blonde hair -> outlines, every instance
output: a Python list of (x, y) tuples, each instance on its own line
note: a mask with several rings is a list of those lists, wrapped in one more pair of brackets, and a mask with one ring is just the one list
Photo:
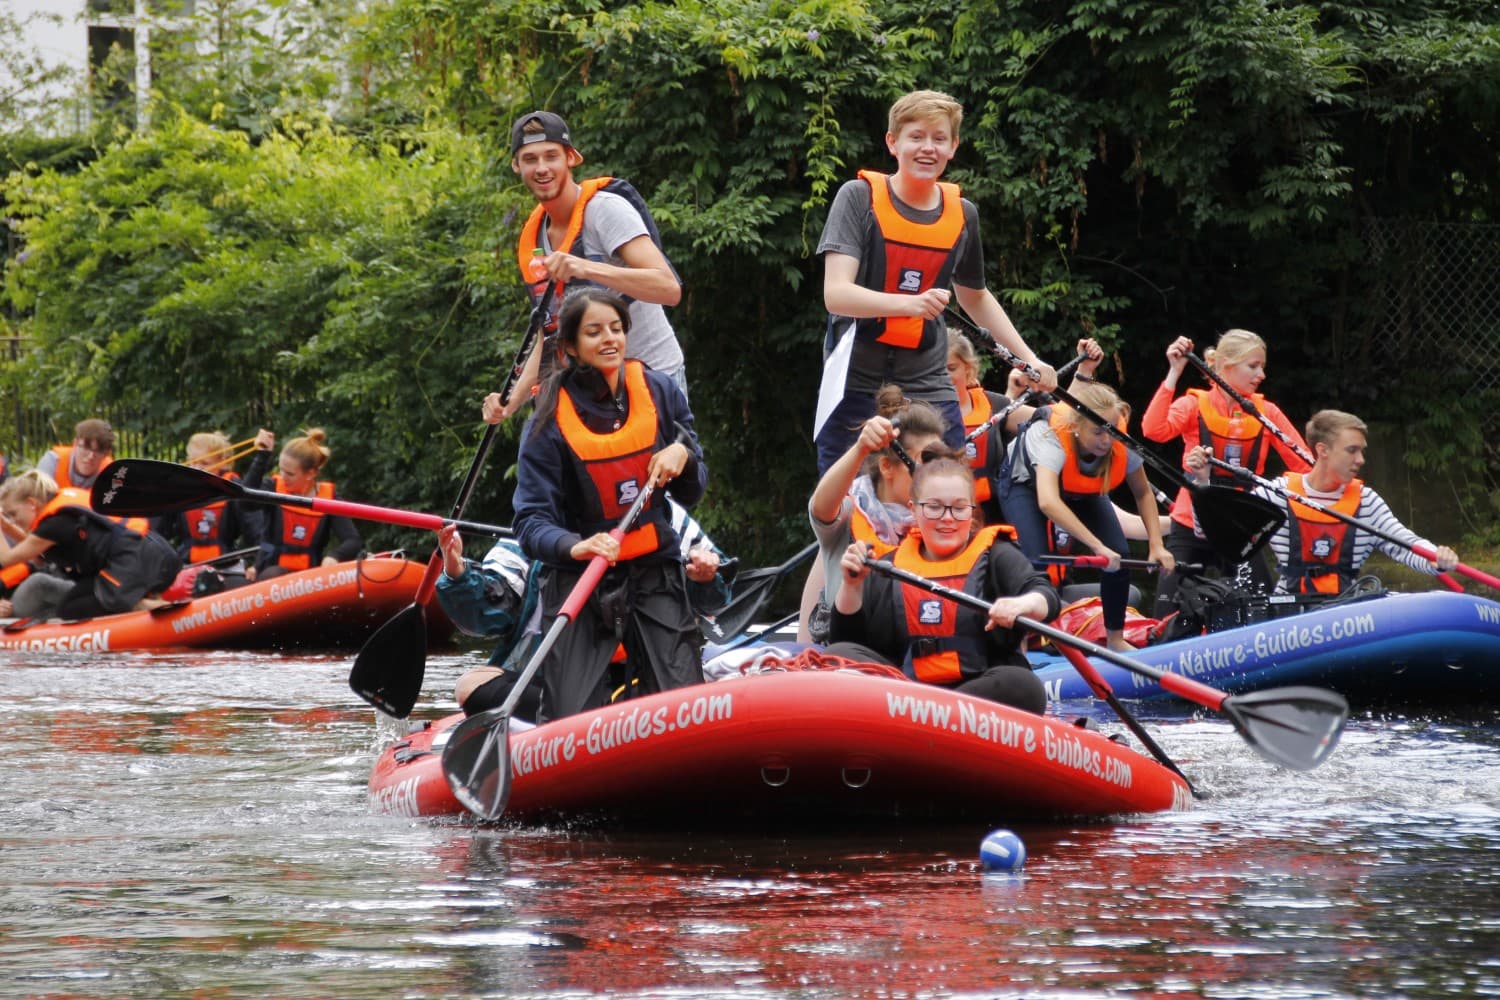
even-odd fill
[(1316, 412), (1306, 424), (1306, 440), (1310, 446), (1316, 447), (1319, 442), (1331, 448), (1339, 435), (1346, 430), (1356, 430), (1362, 433), (1368, 433), (1368, 427), (1360, 418), (1347, 412), (1329, 409)]
[[(1130, 409), (1112, 387), (1104, 383), (1092, 382), (1072, 389), (1070, 394), (1095, 414), (1116, 425), (1122, 417), (1128, 419)], [(1095, 426), (1095, 421), (1090, 417), (1071, 407), (1065, 409), (1068, 425), (1075, 433), (1080, 426)], [(1115, 452), (1113, 448), (1103, 458), (1098, 469), (1098, 475), (1103, 485), (1100, 492), (1105, 492), (1110, 479)]]
[(1223, 367), (1241, 361), (1257, 350), (1267, 353), (1266, 342), (1258, 335), (1250, 331), (1236, 328), (1225, 331), (1220, 337), (1216, 345), (1205, 352), (1204, 361), (1217, 371)]
[(305, 435), (291, 439), (283, 448), (281, 454), (295, 460), (306, 470), (319, 471), (324, 467), (331, 456), (331, 450), (325, 445), (326, 433), (322, 428), (313, 428), (306, 431)]
[(890, 107), (888, 118), (888, 131), (893, 135), (898, 134), (903, 126), (910, 122), (941, 118), (946, 120), (955, 140), (958, 136), (963, 114), (962, 107), (957, 100), (944, 93), (928, 90), (920, 90), (905, 94)]
[(218, 432), (200, 432), (192, 434), (186, 444), (186, 454), (189, 462), (200, 461), (206, 456), (217, 456), (209, 461), (215, 471), (231, 464), (227, 459), (233, 449), (231, 443), (225, 434)]
[(970, 340), (959, 332), (949, 330), (948, 335), (948, 354), (950, 358), (955, 356), (969, 368), (970, 376), (967, 385), (972, 386), (979, 385), (980, 368), (979, 357), (976, 350)]
[(0, 487), (0, 502), (11, 501), (21, 502), (32, 500), (44, 505), (52, 500), (59, 493), (59, 488), (54, 479), (36, 469), (31, 469), (18, 475), (10, 477)]

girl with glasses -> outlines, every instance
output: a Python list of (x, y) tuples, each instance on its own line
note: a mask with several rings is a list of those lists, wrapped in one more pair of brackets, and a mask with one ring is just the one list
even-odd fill
[[(1129, 546), (1109, 494), (1124, 483), (1129, 486), (1146, 532), (1150, 560), (1159, 564), (1164, 575), (1176, 568), (1174, 558), (1164, 545), (1156, 502), (1139, 456), (1127, 449), (1090, 418), (1060, 403), (1039, 410), (1011, 447), (1011, 486), (1003, 503), (1006, 518), (1016, 529), (1022, 550), (1033, 560), (1049, 550), (1049, 533), (1062, 533), (1109, 561), (1100, 582), (1100, 599), (1109, 648), (1117, 650), (1134, 649), (1124, 638), (1130, 584), (1128, 570), (1119, 564)], [(1129, 410), (1113, 389), (1098, 382), (1072, 388), (1072, 396), (1124, 432)]]
[(871, 546), (856, 540), (846, 548), (841, 560), (830, 628), (830, 651), (853, 659), (898, 665), (911, 678), (1040, 714), (1047, 704), (1043, 686), (1033, 673), (1023, 651), (1024, 629), (1014, 628), (1018, 615), (1044, 621), (1056, 615), (1061, 602), (1046, 575), (1035, 569), (1013, 542), (1014, 532), (1005, 525), (985, 527), (976, 507), (973, 473), (960, 460), (944, 457), (924, 463), (913, 478), (911, 506), (915, 527), (894, 550), (880, 557), (899, 567), (992, 602), (987, 614), (870, 570)]

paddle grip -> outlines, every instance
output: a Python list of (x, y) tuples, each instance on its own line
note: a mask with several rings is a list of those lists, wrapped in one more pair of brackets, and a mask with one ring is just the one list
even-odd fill
[[(1496, 589), (1500, 589), (1500, 578), (1484, 572), (1462, 563), (1455, 565), (1455, 571), (1475, 581)], [(1415, 544), (1411, 546), (1413, 552), (1420, 557), (1436, 562), (1436, 551), (1422, 544)], [(1439, 574), (1440, 578), (1449, 574)]]

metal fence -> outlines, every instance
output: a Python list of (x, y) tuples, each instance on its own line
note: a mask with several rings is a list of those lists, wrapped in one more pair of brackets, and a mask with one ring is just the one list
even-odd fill
[[(109, 421), (116, 431), (116, 455), (182, 461), (183, 442), (164, 442), (155, 440), (142, 430), (138, 416), (107, 408), (63, 419), (48, 410), (35, 406), (14, 390), (5, 390), (0, 399), (0, 455), (6, 456), (11, 472), (31, 467), (54, 445), (72, 443), (75, 423), (85, 418), (96, 417)], [(25, 337), (3, 337), (4, 348), (0, 353), (0, 365), (13, 365), (26, 350)]]
[(1500, 225), (1439, 223), (1397, 219), (1374, 219), (1367, 221), (1366, 236), (1375, 272), (1383, 275), (1374, 299), (1383, 341), (1396, 356), (1409, 361), (1452, 359), (1473, 375), (1473, 382), (1465, 388), (1484, 392), (1500, 387)]

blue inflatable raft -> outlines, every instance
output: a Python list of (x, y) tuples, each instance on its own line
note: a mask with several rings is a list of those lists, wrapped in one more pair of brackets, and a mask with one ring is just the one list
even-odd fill
[[(1148, 647), (1135, 651), (1133, 658), (1159, 668), (1179, 673), (1232, 693), (1305, 683), (1342, 693), (1354, 705), (1386, 704), (1404, 707), (1440, 703), (1478, 704), (1500, 697), (1500, 603), (1463, 593), (1433, 591), (1408, 594), (1387, 594)], [(1029, 654), (1052, 700), (1093, 697), (1089, 687), (1065, 659), (1045, 652)], [(1172, 699), (1155, 681), (1095, 658), (1091, 660), (1122, 699)]]

